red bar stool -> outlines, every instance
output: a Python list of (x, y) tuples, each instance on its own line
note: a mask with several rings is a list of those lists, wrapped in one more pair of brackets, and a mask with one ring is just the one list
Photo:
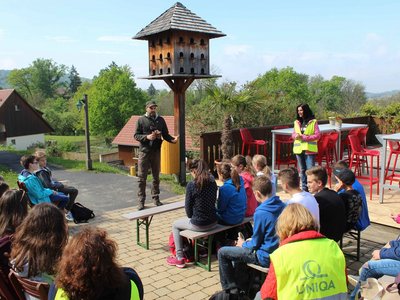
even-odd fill
[(345, 147), (347, 150), (347, 160), (350, 161), (351, 153), (351, 148), (348, 136), (352, 135), (356, 135), (357, 137), (359, 129), (352, 129), (347, 133), (349, 134), (342, 134), (341, 139), (341, 147), (340, 151), (341, 151), (340, 155), (340, 159), (344, 159), (343, 158)]
[[(279, 135), (279, 134), (275, 136), (276, 150), (276, 161), (277, 169), (279, 170), (281, 165), (287, 165), (288, 168), (290, 165), (294, 165), (295, 168), (297, 164), (297, 159), (294, 158), (293, 151), (292, 152), (293, 146), (293, 140), (291, 136), (289, 135)], [(275, 129), (282, 129), (289, 128), (289, 126), (276, 126), (272, 128)]]
[[(318, 141), (318, 152), (316, 157), (316, 161), (318, 164), (326, 169), (328, 175), (329, 185), (331, 188), (331, 181), (332, 169), (330, 165), (332, 159), (330, 156), (329, 145), (328, 147), (330, 140), (330, 134), (322, 134), (319, 140)], [(322, 165), (325, 160), (325, 166)]]
[[(388, 140), (390, 151), (388, 162), (386, 167), (385, 176), (385, 183), (386, 181), (386, 180), (390, 180), (390, 185), (394, 181), (399, 181), (399, 186), (400, 184), (400, 174), (395, 174), (395, 171), (399, 154), (400, 154), (400, 142), (396, 141), (392, 141)], [(390, 169), (390, 165), (391, 159), (394, 154), (395, 156), (394, 163), (392, 171), (390, 175), (388, 175), (388, 173)]]
[(250, 155), (251, 146), (254, 145), (256, 146), (256, 154), (259, 154), (259, 146), (265, 147), (264, 148), (264, 155), (267, 156), (267, 142), (264, 140), (255, 140), (252, 136), (250, 132), (247, 128), (241, 128), (240, 131), (241, 136), (242, 140), (242, 155), (245, 155), (245, 151), (246, 145), (248, 148), (247, 155)]
[(332, 132), (328, 134), (329, 138), (328, 147), (329, 154), (331, 161), (329, 162), (333, 164), (334, 160), (337, 161), (338, 161), (338, 156), (336, 148), (338, 137), (339, 139), (339, 133), (337, 132)]
[[(351, 149), (350, 166), (349, 164), (350, 170), (354, 166), (354, 173), (359, 174), (357, 177), (361, 183), (368, 183), (370, 188), (370, 200), (372, 200), (372, 189), (374, 184), (377, 184), (377, 195), (379, 195), (379, 162), (380, 152), (377, 150), (372, 150), (366, 149), (362, 147), (358, 136), (354, 135), (350, 135), (348, 136), (350, 143)], [(363, 160), (367, 162), (368, 156), (370, 159), (369, 172), (369, 176), (363, 176), (361, 173), (361, 167)], [(373, 176), (374, 163), (374, 156), (377, 160), (377, 168), (376, 177)]]
[(367, 127), (363, 128), (358, 129), (357, 135), (359, 139), (362, 146), (363, 147), (366, 149), (367, 149), (366, 140), (366, 138), (369, 128)]

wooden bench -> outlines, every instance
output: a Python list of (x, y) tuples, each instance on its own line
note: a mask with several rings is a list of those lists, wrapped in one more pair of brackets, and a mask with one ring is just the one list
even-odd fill
[[(262, 286), (269, 271), (269, 268), (260, 266), (255, 264), (247, 263), (247, 266), (261, 273), (260, 282), (261, 286)], [(249, 289), (250, 288), (253, 286), (255, 280), (255, 276), (253, 272), (250, 277)]]
[[(194, 240), (194, 251), (195, 259), (194, 264), (198, 265), (206, 270), (211, 271), (211, 260), (212, 244), (214, 236), (217, 233), (222, 232), (227, 230), (247, 223), (252, 221), (254, 217), (246, 217), (241, 223), (234, 225), (224, 225), (218, 224), (212, 229), (208, 231), (201, 231), (203, 232), (188, 230), (184, 230), (180, 232), (180, 235), (189, 239)], [(198, 249), (199, 245), (201, 247), (207, 247), (207, 264), (201, 263), (199, 258)], [(207, 238), (206, 242), (206, 246), (199, 243), (199, 241), (206, 238)]]
[[(137, 245), (141, 246), (148, 250), (149, 248), (149, 228), (154, 215), (160, 214), (186, 207), (184, 199), (183, 201), (176, 202), (154, 207), (122, 215), (126, 218), (132, 221), (136, 220), (137, 241)], [(144, 226), (146, 238), (146, 243), (142, 243), (140, 240), (140, 228)]]

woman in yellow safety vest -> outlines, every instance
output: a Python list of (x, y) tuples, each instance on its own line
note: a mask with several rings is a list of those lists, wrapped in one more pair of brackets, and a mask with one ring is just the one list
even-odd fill
[[(268, 275), (261, 289), (261, 299), (289, 299), (293, 300), (308, 299), (318, 299), (343, 300), (347, 299), (346, 262), (342, 251), (336, 242), (327, 238), (318, 232), (318, 225), (310, 212), (302, 204), (296, 203), (292, 203), (285, 208), (279, 217), (277, 222), (276, 229), (277, 234), (280, 239), (280, 247), (270, 255), (271, 262)], [(260, 299), (257, 295), (256, 299)]]
[(292, 137), (294, 141), (293, 151), (296, 155), (301, 175), (302, 187), (303, 191), (308, 191), (307, 184), (307, 180), (306, 171), (315, 165), (315, 158), (318, 151), (317, 143), (320, 137), (320, 133), (317, 121), (308, 104), (301, 104), (296, 107), (297, 118), (294, 124), (294, 132), (292, 133)]
[(48, 299), (53, 300), (93, 299), (94, 300), (143, 300), (143, 285), (137, 273), (132, 268), (121, 268), (116, 262), (117, 243), (109, 238), (106, 231), (102, 229), (90, 227), (86, 227), (70, 239), (66, 247), (59, 265), (59, 270), (55, 281), (55, 285), (51, 285)]

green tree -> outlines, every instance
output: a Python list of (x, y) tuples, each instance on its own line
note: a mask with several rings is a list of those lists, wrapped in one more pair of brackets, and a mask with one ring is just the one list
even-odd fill
[(52, 101), (48, 102), (45, 107), (43, 111), (43, 116), (49, 123), (53, 128), (55, 130), (55, 134), (60, 135), (74, 135), (79, 119), (79, 117), (77, 113), (70, 109), (68, 101), (70, 101), (60, 97)]
[(33, 95), (33, 88), (31, 80), (31, 74), (29, 68), (25, 68), (21, 69), (15, 69), (11, 71), (7, 79), (8, 84), (13, 88), (17, 90), (26, 100), (31, 99)]
[(70, 70), (68, 78), (69, 78), (69, 91), (72, 95), (73, 94), (78, 90), (79, 86), (81, 86), (82, 82), (80, 76), (79, 78), (79, 74), (74, 66), (73, 64)]
[(147, 88), (147, 92), (150, 98), (154, 97), (155, 95), (156, 97), (157, 91), (157, 90), (152, 83), (151, 83), (148, 89)]
[(133, 73), (127, 65), (123, 66), (118, 66), (113, 62), (110, 66), (100, 71), (99, 75), (94, 79), (92, 84), (87, 93), (89, 98), (90, 127), (94, 134), (98, 135), (102, 135), (106, 137), (114, 137), (122, 128), (130, 117), (135, 114), (142, 114), (146, 99), (146, 93), (136, 87), (136, 83), (133, 79)]
[(244, 92), (250, 94), (253, 101), (251, 102), (262, 103), (258, 108), (258, 117), (255, 118), (258, 120), (258, 125), (279, 124), (291, 122), (295, 117), (295, 110), (296, 106), (302, 103), (309, 103), (313, 108), (308, 88), (308, 75), (295, 72), (290, 66), (279, 70), (274, 68), (245, 85)]
[(54, 98), (63, 93), (62, 89), (65, 88), (65, 83), (61, 80), (66, 74), (66, 67), (63, 65), (59, 65), (50, 59), (35, 59), (29, 67), (21, 69), (16, 69), (10, 72), (8, 79), (10, 86), (20, 92), (29, 103), (40, 108), (43, 107), (46, 99)]

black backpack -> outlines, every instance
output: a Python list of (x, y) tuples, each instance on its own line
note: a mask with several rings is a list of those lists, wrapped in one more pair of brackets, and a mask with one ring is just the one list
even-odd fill
[(89, 219), (93, 218), (96, 216), (95, 215), (92, 210), (91, 210), (88, 208), (77, 202), (75, 203), (74, 203), (71, 209), (71, 212), (73, 216), (75, 224), (76, 223), (87, 223)]

